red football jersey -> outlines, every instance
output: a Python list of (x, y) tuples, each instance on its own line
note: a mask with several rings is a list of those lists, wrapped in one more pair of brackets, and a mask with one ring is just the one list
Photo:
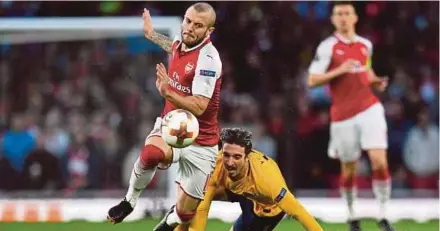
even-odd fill
[(357, 61), (351, 72), (338, 77), (334, 79), (330, 82), (330, 86), (332, 102), (331, 111), (331, 117), (332, 121), (340, 121), (350, 118), (363, 111), (372, 105), (379, 101), (371, 89), (368, 77), (368, 70), (371, 64), (372, 48), (372, 43), (366, 39), (356, 35), (354, 41), (350, 41), (335, 33), (320, 43), (317, 49), (314, 59), (309, 68), (309, 74), (318, 74), (325, 73), (339, 66), (348, 59), (352, 59)]
[[(170, 78), (169, 88), (174, 91), (182, 95), (188, 96), (193, 95), (199, 95), (210, 98), (208, 106), (204, 113), (198, 117), (199, 127), (199, 134), (195, 142), (200, 145), (205, 146), (213, 146), (217, 144), (219, 139), (219, 131), (218, 118), (220, 102), (220, 91), (221, 83), (222, 63), (218, 52), (209, 39), (205, 39), (202, 43), (195, 47), (182, 51), (180, 38), (176, 38), (173, 43), (172, 48), (172, 54), (170, 62), (168, 74)], [(165, 116), (167, 113), (178, 108), (169, 101), (166, 100), (164, 109), (161, 116)]]

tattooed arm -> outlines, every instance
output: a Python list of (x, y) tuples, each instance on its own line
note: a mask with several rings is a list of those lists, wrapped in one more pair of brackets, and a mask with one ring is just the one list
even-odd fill
[(146, 37), (159, 46), (168, 53), (171, 53), (172, 43), (173, 41), (169, 38), (168, 37), (157, 32), (153, 31), (151, 37), (147, 37), (147, 34), (145, 34)]
[(171, 53), (171, 49), (173, 41), (166, 36), (163, 35), (154, 31), (151, 20), (150, 12), (146, 9), (144, 9), (143, 18), (144, 25), (143, 26), (144, 36), (159, 46), (168, 53)]

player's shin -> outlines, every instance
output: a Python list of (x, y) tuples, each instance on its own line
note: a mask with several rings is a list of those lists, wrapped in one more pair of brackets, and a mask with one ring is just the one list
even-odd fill
[(155, 146), (151, 145), (146, 145), (143, 149), (139, 157), (136, 161), (129, 181), (130, 185), (127, 193), (125, 198), (131, 205), (133, 208), (136, 204), (137, 200), (145, 187), (150, 183), (156, 171), (156, 166), (164, 159), (165, 155), (162, 150)]
[(379, 215), (378, 219), (386, 219), (387, 205), (391, 195), (391, 182), (388, 169), (383, 168), (381, 169), (373, 170), (373, 179), (372, 184), (373, 192), (380, 205)]
[(356, 220), (355, 205), (357, 197), (357, 190), (355, 178), (355, 174), (347, 176), (348, 175), (341, 175), (340, 182), (340, 192), (343, 199), (346, 200), (347, 204), (349, 219), (350, 220)]
[(178, 210), (176, 205), (174, 208), (173, 214), (172, 212), (167, 218), (166, 222), (169, 226), (174, 227), (178, 226), (180, 224), (185, 224), (190, 222), (195, 215), (195, 212), (183, 212)]

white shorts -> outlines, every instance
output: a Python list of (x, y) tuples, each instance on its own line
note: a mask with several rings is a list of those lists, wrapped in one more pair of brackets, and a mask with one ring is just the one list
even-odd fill
[[(218, 145), (212, 146), (202, 146), (194, 144), (181, 149), (177, 148), (172, 148), (173, 154), (173, 163), (178, 163), (179, 168), (178, 169), (176, 181), (185, 193), (192, 197), (200, 199), (204, 199), (204, 192), (206, 184), (215, 166), (216, 159), (218, 154)], [(161, 136), (161, 122), (162, 120), (159, 116), (156, 121), (153, 129), (147, 137), (147, 139), (152, 136)]]
[(329, 157), (339, 159), (343, 162), (351, 162), (360, 158), (361, 150), (380, 149), (387, 149), (388, 145), (387, 140), (387, 125), (386, 123), (384, 109), (381, 103), (376, 103), (365, 110), (350, 118), (342, 121), (332, 122), (330, 126), (330, 140), (328, 150)]

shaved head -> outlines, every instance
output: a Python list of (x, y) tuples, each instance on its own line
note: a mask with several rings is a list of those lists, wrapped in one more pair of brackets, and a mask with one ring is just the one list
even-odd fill
[(202, 2), (198, 2), (200, 3), (196, 3), (190, 6), (189, 8), (193, 8), (196, 12), (201, 13), (206, 13), (208, 14), (209, 22), (209, 26), (212, 27), (215, 25), (216, 18), (216, 14), (214, 8), (208, 3)]
[(184, 16), (184, 19), (182, 23), (182, 30), (181, 34), (183, 43), (188, 47), (193, 47), (201, 43), (205, 38), (209, 37), (214, 30), (214, 26), (216, 19), (216, 14), (213, 8), (210, 4), (206, 3), (197, 3), (190, 6), (187, 10)]

